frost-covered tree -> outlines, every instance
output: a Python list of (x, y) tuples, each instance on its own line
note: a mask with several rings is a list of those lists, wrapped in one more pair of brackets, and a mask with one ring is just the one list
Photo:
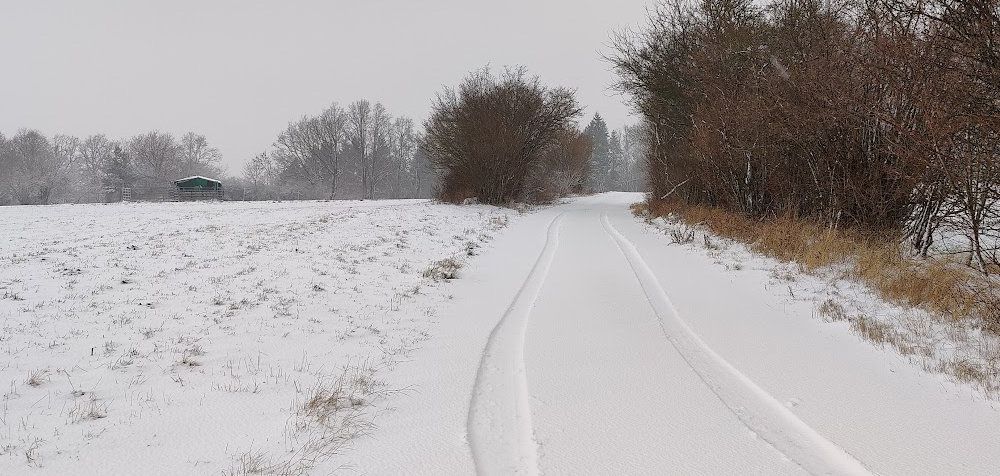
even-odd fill
[(68, 192), (73, 167), (77, 156), (76, 149), (77, 140), (69, 136), (57, 136), (54, 143), (39, 131), (22, 129), (5, 144), (6, 183), (7, 195), (15, 202), (21, 204), (48, 204)]

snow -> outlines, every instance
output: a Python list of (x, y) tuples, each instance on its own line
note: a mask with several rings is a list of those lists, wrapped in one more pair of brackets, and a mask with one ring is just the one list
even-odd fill
[[(195, 203), (0, 208), (9, 240), (0, 244), (0, 289), (5, 381), (0, 474), (239, 474), (240, 463), (288, 461), (336, 428), (303, 411), (308, 396), (348, 371), (347, 383), (366, 382), (355, 417), (378, 425), (349, 427), (362, 432), (307, 474), (412, 475), (520, 474), (905, 475), (995, 475), (1000, 458), (989, 446), (1000, 430), (996, 404), (975, 388), (948, 380), (917, 357), (859, 339), (846, 322), (825, 322), (816, 308), (832, 296), (878, 318), (899, 310), (873, 298), (857, 284), (788, 272), (785, 265), (753, 255), (742, 246), (717, 240), (717, 247), (672, 244), (664, 222), (645, 223), (627, 210), (640, 194), (606, 194), (575, 199), (525, 215), (484, 206), (452, 206), (418, 202)], [(431, 264), (449, 256), (465, 263), (456, 280), (439, 282), (422, 274)], [(101, 418), (86, 418), (89, 403), (91, 394)], [(35, 387), (28, 383), (30, 372), (45, 371)]]
[(476, 258), (452, 288), (456, 297), (440, 309), (442, 326), (398, 373), (420, 391), (394, 402), (394, 412), (373, 438), (361, 440), (354, 451), (356, 474), (692, 474), (737, 475), (870, 474), (891, 475), (994, 475), (1000, 459), (988, 444), (1000, 429), (996, 406), (965, 385), (952, 383), (891, 350), (860, 340), (845, 323), (825, 323), (814, 310), (830, 291), (827, 281), (801, 276), (794, 283), (774, 278), (780, 264), (733, 247), (725, 256), (699, 246), (671, 244), (670, 237), (630, 215), (627, 205), (642, 198), (634, 194), (608, 194), (575, 200), (525, 217), (496, 240), (494, 249)]
[(222, 183), (218, 180), (214, 179), (211, 178), (198, 175), (194, 175), (194, 176), (187, 177), (180, 179), (174, 181), (174, 183), (183, 182), (194, 179), (203, 179), (207, 181), (219, 183)]
[[(0, 474), (217, 474), (233, 470), (249, 457), (262, 464), (301, 459), (301, 450), (330, 428), (315, 424), (300, 409), (312, 389), (332, 383), (346, 367), (378, 382), (427, 338), (438, 306), (448, 299), (448, 284), (421, 276), (431, 263), (446, 257), (464, 257), (482, 247), (517, 214), (485, 206), (457, 207), (418, 201), (336, 202), (131, 204), (1, 208), (4, 240), (0, 241), (0, 292), (2, 412), (0, 416)], [(404, 389), (380, 386), (371, 399)], [(374, 401), (363, 413), (373, 415), (385, 410)], [(318, 469), (343, 464), (332, 458)]]

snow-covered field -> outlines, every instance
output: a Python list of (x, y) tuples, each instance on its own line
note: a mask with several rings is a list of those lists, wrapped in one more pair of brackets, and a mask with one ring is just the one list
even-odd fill
[(254, 469), (295, 470), (312, 468), (320, 475), (351, 461), (332, 456), (349, 438), (372, 430), (389, 397), (406, 394), (408, 388), (388, 386), (384, 378), (431, 334), (439, 305), (450, 298), (449, 282), (424, 274), (433, 263), (453, 256), (460, 262), (488, 247), (492, 237), (518, 214), (483, 206), (456, 207), (420, 201), (384, 202), (186, 203), (0, 207), (0, 462), (0, 474), (146, 474), (250, 474)]
[[(982, 390), (947, 378), (934, 366), (974, 356), (957, 354), (956, 345), (972, 336), (918, 319), (903, 339), (937, 340), (910, 352), (857, 337), (865, 324), (892, 332), (898, 310), (837, 276), (809, 276), (694, 229), (693, 242), (675, 244), (669, 231), (681, 224), (637, 219), (628, 209), (638, 194), (608, 194), (573, 199), (526, 215), (488, 207), (436, 205), (425, 202), (111, 205), (0, 209), (6, 240), (0, 244), (0, 304), (3, 399), (0, 474), (6, 474), (520, 475), (996, 475), (1000, 459), (991, 442), (1000, 434), (1000, 411)], [(465, 264), (454, 281), (439, 279), (453, 268), (451, 258)]]

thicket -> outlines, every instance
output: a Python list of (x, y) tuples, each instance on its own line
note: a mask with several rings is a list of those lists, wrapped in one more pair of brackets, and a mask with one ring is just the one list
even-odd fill
[(469, 74), (457, 88), (447, 88), (436, 96), (430, 116), (425, 122), (425, 135), (421, 147), (438, 175), (439, 199), (455, 202), (474, 197), (483, 203), (502, 204), (523, 200), (542, 201), (568, 191), (582, 191), (587, 182), (591, 149), (590, 140), (579, 131), (575, 120), (582, 111), (570, 89), (543, 87), (538, 77), (528, 76), (524, 68), (509, 69), (498, 75), (492, 74), (487, 67)]
[(764, 5), (746, 0), (661, 1), (644, 30), (618, 35), (610, 59), (620, 78), (618, 88), (627, 94), (644, 119), (649, 138), (646, 165), (652, 199), (672, 199), (688, 204), (720, 207), (756, 220), (785, 216), (814, 220), (826, 226), (905, 236), (916, 252), (926, 256), (936, 236), (947, 230), (968, 238), (970, 259), (982, 271), (999, 262), (995, 243), (1000, 235), (1000, 2), (993, 0), (776, 0)]

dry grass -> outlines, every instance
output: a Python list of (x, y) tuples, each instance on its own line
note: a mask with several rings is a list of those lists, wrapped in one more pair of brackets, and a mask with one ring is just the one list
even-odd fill
[(435, 281), (456, 279), (458, 271), (462, 266), (460, 262), (453, 258), (446, 258), (431, 264), (423, 273), (423, 277), (432, 279)]
[(107, 417), (109, 402), (99, 402), (93, 394), (90, 398), (82, 402), (77, 401), (67, 414), (70, 422), (75, 424), (86, 421), (102, 419)]
[(949, 321), (970, 321), (993, 334), (1000, 334), (1000, 295), (997, 281), (949, 258), (910, 259), (901, 255), (898, 237), (848, 230), (832, 229), (810, 221), (785, 217), (763, 222), (751, 219), (720, 209), (697, 206), (686, 206), (671, 202), (633, 204), (633, 212), (646, 217), (675, 216), (690, 224), (704, 225), (717, 235), (745, 243), (754, 251), (782, 261), (795, 262), (805, 273), (835, 266), (844, 270), (844, 277), (867, 285), (886, 301), (906, 307), (923, 309)]
[[(904, 257), (897, 237), (828, 228), (812, 222), (784, 217), (764, 222), (752, 220), (723, 210), (669, 203), (633, 204), (633, 212), (649, 221), (659, 217), (681, 221), (667, 233), (681, 233), (693, 226), (707, 228), (711, 233), (746, 244), (751, 250), (786, 263), (772, 270), (772, 278), (792, 282), (798, 273), (824, 273), (835, 278), (844, 278), (864, 285), (885, 301), (909, 310), (893, 318), (870, 316), (858, 311), (849, 311), (835, 299), (828, 299), (816, 306), (817, 314), (827, 322), (847, 322), (854, 334), (881, 347), (889, 346), (904, 356), (911, 356), (924, 370), (941, 373), (977, 389), (988, 398), (1000, 399), (1000, 347), (995, 344), (1000, 333), (1000, 297), (997, 280), (961, 263), (955, 256), (921, 259)], [(948, 342), (942, 348), (941, 336), (933, 327), (943, 329)], [(687, 242), (672, 236), (674, 242)]]
[(42, 369), (38, 370), (30, 371), (25, 383), (32, 387), (38, 387), (50, 380), (48, 376), (50, 372), (46, 369)]
[(229, 470), (223, 472), (223, 476), (303, 476), (311, 473), (317, 465), (340, 453), (353, 440), (368, 434), (375, 429), (373, 409), (376, 402), (395, 392), (387, 390), (386, 383), (374, 377), (379, 370), (365, 363), (346, 367), (341, 373), (334, 376), (319, 378), (293, 405), (295, 415), (291, 425), (289, 438), (299, 443), (295, 452), (275, 457), (264, 452), (251, 450), (235, 456)]

